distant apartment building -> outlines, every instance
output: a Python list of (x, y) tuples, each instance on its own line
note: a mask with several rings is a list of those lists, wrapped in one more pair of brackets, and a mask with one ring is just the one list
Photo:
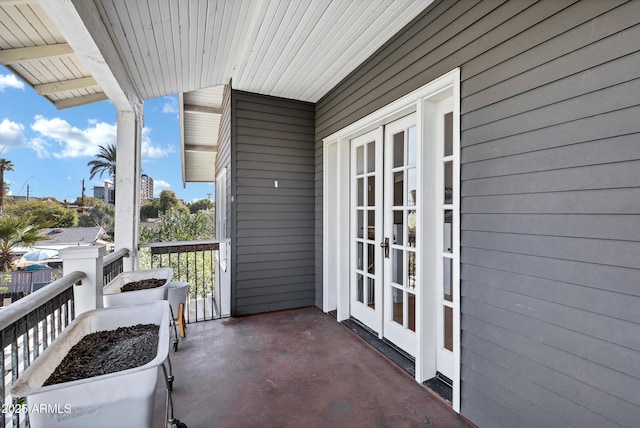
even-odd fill
[(109, 181), (105, 181), (103, 186), (94, 186), (93, 191), (93, 197), (102, 200), (106, 203), (115, 204), (115, 191), (114, 184)]
[[(105, 181), (103, 186), (94, 186), (93, 191), (93, 196), (98, 199), (102, 200), (107, 203), (114, 204), (115, 202), (115, 189), (113, 183), (109, 181)], [(141, 180), (140, 199), (142, 203), (153, 199), (154, 186), (152, 177), (142, 173)]]
[(140, 194), (141, 204), (154, 198), (154, 182), (152, 178), (145, 174), (141, 174), (141, 190)]

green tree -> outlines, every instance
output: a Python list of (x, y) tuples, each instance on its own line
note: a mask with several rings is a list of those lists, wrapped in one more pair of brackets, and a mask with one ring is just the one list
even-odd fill
[(159, 221), (153, 228), (146, 227), (142, 227), (140, 239), (142, 243), (149, 242), (159, 242), (182, 241), (205, 239), (213, 239), (215, 228), (211, 217), (203, 213), (190, 214), (182, 210), (175, 210), (173, 209), (160, 214)]
[[(104, 201), (95, 197), (85, 196), (84, 201), (84, 207), (92, 207), (100, 203), (104, 203)], [(78, 206), (82, 206), (82, 197), (77, 197), (73, 204)]]
[(141, 205), (140, 212), (140, 217), (141, 221), (146, 221), (151, 218), (159, 218), (159, 203), (158, 199), (154, 199), (146, 202)]
[[(171, 267), (173, 271), (173, 281), (189, 281), (189, 298), (201, 298), (213, 295), (215, 272), (215, 254), (211, 251), (205, 250), (191, 251), (177, 255), (161, 254), (156, 254), (152, 257), (149, 248), (142, 248), (139, 254), (140, 268), (145, 269), (153, 267)], [(143, 243), (199, 240), (212, 239), (215, 231), (212, 217), (204, 213), (190, 214), (182, 210), (170, 210), (160, 214), (159, 222), (152, 228), (142, 227), (140, 241)]]
[(12, 161), (2, 158), (0, 158), (0, 214), (2, 214), (3, 210), (5, 192), (5, 188), (4, 171), (14, 171), (14, 166)]
[(28, 219), (32, 222), (41, 226), (54, 228), (75, 227), (78, 225), (78, 214), (74, 209), (66, 208), (59, 203), (39, 200), (32, 200), (28, 201), (18, 201), (6, 206), (6, 213)]
[(115, 206), (96, 199), (96, 201), (92, 201), (92, 205), (79, 214), (78, 226), (85, 227), (101, 226), (107, 231), (114, 230)]
[(175, 192), (168, 190), (164, 190), (160, 192), (159, 199), (159, 213), (165, 213), (171, 210), (178, 210), (189, 213), (189, 210), (183, 202), (177, 198)]
[(215, 207), (215, 203), (209, 199), (201, 199), (196, 201), (189, 203), (187, 205), (189, 209), (192, 214), (202, 211), (213, 211), (214, 207)]
[(37, 224), (32, 223), (29, 218), (16, 216), (8, 214), (0, 217), (0, 269), (7, 271), (11, 270), (15, 256), (11, 249), (17, 245), (29, 246), (39, 241), (47, 239), (47, 236), (41, 234), (41, 227)]
[(91, 167), (90, 172), (90, 179), (92, 179), (99, 174), (100, 178), (106, 172), (110, 178), (115, 177), (116, 171), (116, 144), (110, 144), (105, 147), (103, 146), (99, 146), (99, 153), (95, 156), (96, 159), (89, 161), (86, 165)]
[(166, 213), (172, 210), (179, 211), (189, 214), (189, 208), (176, 196), (175, 192), (168, 190), (162, 190), (158, 198), (145, 202), (140, 209), (140, 220), (145, 221), (151, 218), (159, 218), (164, 213)]

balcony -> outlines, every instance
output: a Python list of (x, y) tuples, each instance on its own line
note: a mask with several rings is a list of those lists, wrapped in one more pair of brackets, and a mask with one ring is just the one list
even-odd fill
[[(188, 280), (190, 287), (186, 317), (189, 321), (186, 337), (180, 339), (179, 350), (170, 354), (175, 380), (172, 393), (175, 416), (191, 428), (208, 426), (229, 427), (264, 426), (417, 426), (466, 427), (470, 426), (436, 395), (415, 383), (414, 379), (332, 317), (315, 308), (305, 308), (237, 318), (218, 319), (221, 312), (213, 274), (218, 256), (218, 242), (146, 244), (149, 267), (173, 267), (175, 280)], [(5, 374), (0, 393), (1, 404), (19, 404), (18, 400), (7, 397), (10, 386), (82, 309), (96, 300), (96, 289), (122, 271), (128, 251), (119, 251), (103, 258), (100, 250), (94, 249), (93, 265), (79, 256), (83, 251), (74, 249), (65, 260), (65, 276), (0, 312), (1, 345), (4, 349), (0, 361)], [(159, 377), (155, 400), (154, 427), (167, 427), (165, 382)], [(29, 427), (28, 416), (1, 413), (0, 426)], [(95, 272), (73, 269), (82, 264), (95, 267)]]
[[(431, 391), (417, 385), (414, 379), (332, 317), (315, 308), (304, 308), (189, 325), (188, 336), (181, 341), (179, 351), (171, 354), (175, 378), (173, 396), (176, 417), (191, 427), (262, 427), (266, 426), (315, 427), (363, 427), (386, 426), (472, 427)], [(163, 391), (159, 389), (157, 395), (155, 427), (163, 427), (164, 403)]]

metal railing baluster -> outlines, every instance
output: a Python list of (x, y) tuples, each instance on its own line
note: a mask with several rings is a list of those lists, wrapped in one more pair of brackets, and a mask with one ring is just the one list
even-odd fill
[(202, 240), (198, 241), (191, 241), (144, 243), (140, 245), (141, 249), (149, 248), (149, 253), (141, 251), (141, 258), (150, 257), (141, 261), (141, 265), (154, 268), (170, 267), (174, 270), (173, 281), (186, 281), (189, 285), (187, 302), (185, 310), (185, 318), (188, 323), (213, 319), (219, 316), (214, 296), (215, 286), (215, 259), (218, 255), (219, 241), (211, 240)]

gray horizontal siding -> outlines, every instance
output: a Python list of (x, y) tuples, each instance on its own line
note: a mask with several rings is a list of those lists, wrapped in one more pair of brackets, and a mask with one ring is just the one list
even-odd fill
[[(556, 348), (526, 335), (531, 335), (531, 330), (519, 327), (524, 325), (534, 329), (536, 323), (526, 317), (519, 316), (488, 304), (479, 303), (469, 298), (465, 303), (467, 316), (463, 322), (463, 328), (468, 337), (468, 354), (463, 355), (463, 365), (475, 366), (477, 372), (497, 383), (502, 384), (507, 391), (527, 398), (531, 405), (537, 406), (565, 422), (562, 426), (572, 425), (583, 427), (622, 426), (633, 427), (637, 418), (637, 400), (631, 402), (626, 399), (637, 392), (631, 379), (615, 370), (604, 369), (598, 364), (587, 361), (579, 355), (583, 341), (574, 342), (575, 347), (568, 351)], [(551, 330), (550, 335), (554, 334), (555, 326), (543, 322), (543, 328)], [(491, 311), (492, 316), (487, 323), (484, 312)], [(583, 400), (591, 402), (589, 408), (582, 404)]]
[[(315, 210), (313, 191), (315, 185), (314, 108), (312, 104), (234, 91), (234, 163), (235, 167), (234, 204), (234, 256), (235, 264), (233, 284), (234, 293), (232, 308), (234, 316), (311, 305), (315, 302), (314, 274), (315, 268), (314, 238)], [(278, 180), (278, 189), (273, 185)]]
[(594, 215), (576, 214), (569, 216), (561, 214), (472, 214), (468, 213), (463, 217), (462, 228), (466, 231), (483, 231), (501, 233), (539, 234), (542, 229), (547, 236), (566, 237), (576, 237), (598, 239), (609, 239), (619, 241), (640, 241), (640, 215)]
[(462, 250), (462, 262), (490, 268), (558, 281), (572, 283), (586, 287), (602, 289), (635, 296), (640, 295), (638, 287), (638, 268), (626, 268), (573, 261), (565, 259), (527, 255), (484, 249), (477, 249), (465, 246)]
[(496, 214), (513, 213), (584, 214), (640, 214), (640, 188), (634, 188), (588, 190), (586, 191), (532, 193), (526, 194), (504, 195), (468, 196), (462, 200), (462, 208), (464, 212), (473, 213), (492, 213)]
[(466, 185), (471, 179), (490, 177), (509, 176), (531, 172), (542, 171), (549, 171), (577, 167), (640, 160), (640, 149), (637, 143), (638, 136), (633, 134), (624, 135), (607, 138), (605, 143), (599, 139), (580, 142), (554, 147), (514, 154), (510, 154), (509, 162), (504, 162), (504, 159), (495, 157), (465, 163), (462, 172), (462, 178)]
[(317, 301), (322, 301), (322, 139), (458, 66), (461, 71), (461, 188), (462, 366), (461, 413), (480, 427), (599, 426), (634, 427), (640, 419), (640, 320), (637, 309), (640, 304), (640, 145), (640, 20), (640, 1), (446, 1), (437, 1), (316, 104), (316, 273)]

